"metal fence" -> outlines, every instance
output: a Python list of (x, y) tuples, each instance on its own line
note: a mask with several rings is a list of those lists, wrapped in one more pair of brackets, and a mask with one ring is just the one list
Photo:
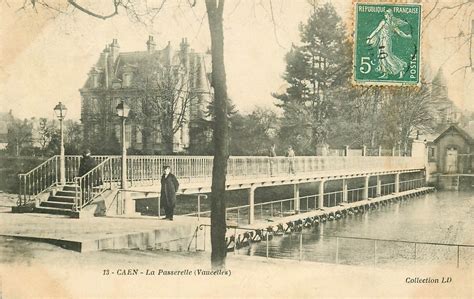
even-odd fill
[[(254, 204), (254, 215), (256, 220), (263, 220), (275, 217), (282, 217), (295, 214), (295, 198), (288, 198), (278, 200), (263, 202)], [(249, 204), (226, 208), (227, 220), (231, 221), (237, 224), (248, 224), (250, 209)], [(299, 212), (304, 212), (319, 209), (319, 194), (313, 194), (299, 197)], [(323, 194), (323, 207), (332, 207), (340, 205), (343, 201), (343, 190), (327, 192)], [(190, 212), (187, 212), (182, 215), (196, 217), (210, 217), (211, 212), (207, 204), (207, 210), (203, 209), (201, 195), (197, 195), (195, 205), (190, 205), (187, 207), (194, 210)], [(425, 184), (424, 178), (419, 178), (400, 182), (400, 191), (405, 191), (423, 187)], [(347, 189), (347, 195), (346, 202), (350, 203), (364, 200), (363, 196), (364, 188)], [(381, 196), (395, 193), (395, 183), (381, 184)], [(376, 192), (377, 186), (368, 186), (368, 198), (377, 198)]]
[[(303, 156), (290, 158), (282, 157), (244, 157), (237, 156), (228, 158), (227, 179), (242, 179), (252, 177), (258, 177), (281, 176), (290, 174), (312, 173), (330, 171), (348, 171), (355, 170), (363, 172), (421, 169), (425, 166), (422, 158), (410, 157), (404, 157), (328, 156)], [(159, 184), (162, 173), (162, 167), (166, 165), (171, 166), (173, 173), (183, 182), (193, 182), (201, 180), (210, 180), (212, 173), (213, 157), (207, 156), (127, 156), (127, 179), (130, 186), (152, 185)], [(54, 156), (27, 173), (19, 175), (19, 205), (25, 204), (33, 199), (39, 194), (58, 184), (59, 180), (59, 156)], [(74, 183), (80, 166), (80, 156), (66, 156), (65, 160), (66, 168), (66, 182), (70, 184)], [(121, 172), (121, 163), (112, 163), (112, 169), (107, 170), (111, 180), (120, 180)], [(121, 161), (121, 156), (93, 156), (99, 164), (108, 159)], [(340, 199), (336, 196), (328, 199), (329, 202), (336, 202)]]
[[(254, 255), (270, 258), (293, 259), (301, 261), (307, 261), (353, 265), (389, 266), (424, 265), (437, 264), (450, 265), (458, 267), (470, 266), (474, 260), (474, 245), (466, 244), (459, 244), (397, 240), (362, 237), (342, 236), (320, 235), (312, 233), (293, 233), (285, 238), (292, 238), (290, 248), (281, 249), (281, 244), (276, 239), (285, 237), (274, 236), (266, 231), (259, 245), (250, 245), (258, 247), (250, 252)], [(239, 254), (238, 250), (234, 249), (235, 254)]]

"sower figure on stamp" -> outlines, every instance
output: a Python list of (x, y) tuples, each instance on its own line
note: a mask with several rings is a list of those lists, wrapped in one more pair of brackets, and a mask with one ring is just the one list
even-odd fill
[(160, 200), (164, 208), (166, 217), (162, 218), (165, 219), (173, 220), (173, 215), (176, 202), (176, 193), (179, 187), (179, 183), (177, 179), (171, 172), (170, 166), (163, 166), (163, 174), (161, 180), (161, 191)]
[(373, 32), (367, 37), (367, 44), (371, 46), (378, 51), (379, 64), (376, 70), (383, 75), (379, 78), (388, 78), (388, 75), (399, 75), (399, 78), (402, 78), (407, 67), (407, 63), (394, 54), (393, 47), (394, 34), (396, 34), (404, 38), (411, 38), (412, 36), (403, 32), (399, 27), (405, 25), (409, 24), (405, 21), (393, 16), (393, 10), (389, 9), (384, 13), (384, 18)]

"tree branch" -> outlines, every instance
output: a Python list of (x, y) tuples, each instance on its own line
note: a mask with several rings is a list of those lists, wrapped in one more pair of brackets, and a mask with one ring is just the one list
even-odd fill
[(121, 1), (119, 0), (114, 0), (114, 12), (108, 15), (101, 15), (91, 11), (76, 3), (75, 0), (68, 0), (68, 3), (72, 5), (74, 7), (78, 9), (84, 13), (97, 18), (104, 20), (111, 18), (118, 14), (118, 8), (121, 3)]

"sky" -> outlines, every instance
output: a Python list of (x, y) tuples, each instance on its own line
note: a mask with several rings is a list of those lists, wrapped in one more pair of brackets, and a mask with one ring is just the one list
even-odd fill
[[(0, 112), (12, 111), (18, 118), (41, 117), (54, 118), (53, 107), (61, 100), (68, 108), (68, 119), (80, 119), (80, 95), (78, 90), (83, 86), (89, 71), (98, 59), (106, 44), (117, 38), (122, 52), (146, 50), (146, 42), (149, 35), (153, 35), (158, 48), (164, 48), (169, 40), (176, 49), (184, 36), (193, 48), (199, 52), (204, 52), (211, 46), (204, 2), (199, 1), (193, 9), (189, 8), (187, 1), (168, 0), (151, 27), (132, 22), (123, 10), (115, 17), (104, 21), (86, 15), (76, 10), (68, 9), (66, 14), (57, 14), (38, 6), (38, 13), (30, 8), (17, 10), (22, 6), (23, 0), (0, 1)], [(229, 95), (241, 113), (250, 112), (255, 106), (274, 107), (275, 100), (270, 93), (284, 91), (285, 83), (281, 77), (285, 69), (284, 55), (289, 51), (292, 43), (298, 44), (299, 38), (298, 24), (306, 21), (311, 11), (311, 7), (306, 0), (233, 0), (226, 2), (224, 15), (225, 58)], [(461, 108), (474, 111), (472, 97), (474, 89), (473, 74), (470, 69), (456, 70), (468, 63), (469, 48), (461, 39), (449, 38), (467, 30), (461, 21), (464, 17), (462, 11), (451, 20), (442, 14), (435, 22), (424, 24), (422, 62), (434, 74), (441, 66), (447, 80), (450, 98)], [(333, 0), (332, 2), (349, 29), (352, 23), (353, 5), (351, 0)], [(79, 1), (93, 11), (110, 12), (109, 1), (83, 0)], [(428, 9), (432, 3), (424, 3), (424, 9)], [(66, 1), (57, 0), (64, 6)]]

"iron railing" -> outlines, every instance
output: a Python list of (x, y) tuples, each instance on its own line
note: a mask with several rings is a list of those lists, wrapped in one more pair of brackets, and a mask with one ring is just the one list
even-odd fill
[[(326, 243), (326, 246), (331, 246), (332, 257), (317, 257), (313, 254), (305, 254), (305, 246), (310, 246), (314, 244), (315, 234), (302, 232), (295, 233), (298, 237), (298, 253), (296, 257), (300, 261), (310, 261), (340, 264), (358, 264), (365, 265), (370, 264), (376, 266), (395, 264), (405, 261), (412, 264), (436, 262), (437, 265), (443, 260), (447, 262), (455, 263), (457, 268), (462, 267), (461, 263), (468, 265), (472, 262), (474, 255), (474, 245), (468, 244), (461, 244), (399, 240), (363, 237), (322, 235), (318, 235), (320, 240), (333, 240), (331, 245)], [(265, 252), (257, 251), (256, 255), (262, 255), (268, 258), (282, 258), (287, 259), (293, 257), (294, 260), (296, 255), (282, 257), (278, 257), (278, 250), (271, 255), (269, 243), (272, 239), (269, 232), (264, 232)], [(364, 256), (359, 256), (362, 254), (354, 254), (354, 248), (363, 247)], [(238, 254), (238, 250), (234, 249), (234, 253)], [(304, 236), (308, 236), (306, 243)]]
[[(269, 201), (254, 204), (255, 217), (261, 219), (287, 216), (295, 213), (295, 198), (288, 198), (279, 200)], [(227, 219), (235, 222), (239, 224), (248, 224), (250, 205), (246, 204), (233, 207), (226, 208)], [(304, 212), (319, 209), (319, 194), (313, 194), (299, 197), (299, 211)], [(340, 205), (343, 201), (343, 190), (337, 191), (325, 192), (323, 196), (323, 207), (332, 207)], [(400, 192), (420, 188), (425, 186), (425, 179), (419, 178), (400, 182)], [(363, 188), (347, 189), (347, 195), (346, 202), (350, 203), (363, 200)], [(183, 216), (204, 217), (210, 217), (211, 211), (202, 209), (202, 201), (198, 197), (196, 210), (190, 213), (183, 214)], [(394, 193), (395, 183), (381, 184), (381, 196)], [(368, 198), (377, 198), (376, 186), (369, 186), (368, 191)], [(403, 191), (401, 186), (408, 186), (403, 188)]]
[(83, 207), (108, 190), (112, 189), (112, 185), (120, 183), (120, 169), (118, 166), (121, 162), (121, 158), (117, 156), (118, 157), (110, 157), (105, 159), (91, 170), (82, 176), (75, 178), (75, 210), (80, 211)]
[[(60, 174), (60, 155), (55, 155), (31, 170), (24, 174), (19, 174), (19, 197), (18, 206), (26, 205), (26, 204), (35, 200), (39, 194), (49, 191), (53, 187), (59, 184)], [(79, 171), (81, 156), (77, 155), (69, 155), (65, 157), (65, 175), (66, 183), (73, 183)], [(92, 156), (99, 163), (109, 158), (107, 156)]]
[[(422, 158), (410, 157), (386, 157), (380, 156), (376, 157), (356, 156), (301, 156), (292, 158), (280, 157), (246, 157), (236, 156), (229, 158), (228, 163), (227, 175), (229, 179), (234, 178), (263, 177), (283, 175), (287, 175), (292, 167), (297, 174), (343, 170), (346, 171), (355, 170), (363, 172), (421, 169), (425, 166)], [(130, 186), (149, 185), (159, 184), (162, 173), (162, 166), (167, 165), (171, 166), (173, 172), (180, 180), (189, 181), (209, 180), (212, 175), (213, 157), (207, 156), (127, 156), (127, 178)], [(54, 156), (27, 173), (19, 175), (19, 205), (25, 204), (33, 199), (39, 194), (58, 184), (59, 176), (59, 156)], [(66, 156), (65, 161), (66, 167), (66, 183), (74, 183), (80, 166), (81, 156)], [(111, 180), (116, 181), (120, 180), (121, 174), (120, 156), (93, 156), (99, 164), (108, 159), (112, 159), (112, 169), (110, 170)]]

